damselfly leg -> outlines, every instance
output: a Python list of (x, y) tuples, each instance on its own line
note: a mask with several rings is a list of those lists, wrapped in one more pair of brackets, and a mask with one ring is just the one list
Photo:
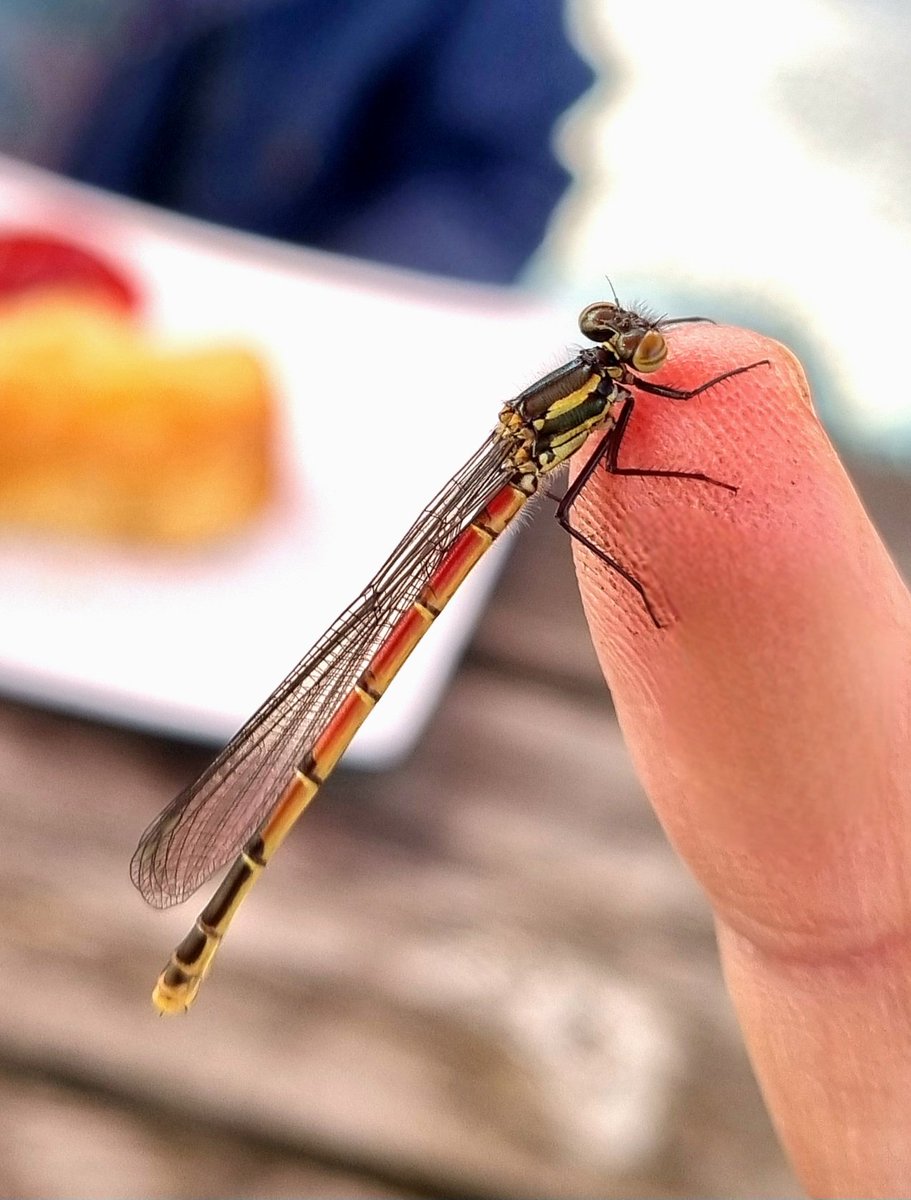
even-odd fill
[[(671, 478), (702, 482), (719, 487), (736, 494), (737, 486), (714, 478), (704, 473), (663, 468), (621, 467), (618, 462), (619, 451), (635, 406), (635, 399), (630, 391), (614, 425), (605, 432), (595, 450), (561, 498), (556, 509), (556, 518), (567, 533), (594, 554), (608, 567), (629, 583), (639, 595), (652, 621), (657, 628), (662, 627), (643, 585), (633, 574), (591, 538), (571, 523), (571, 511), (600, 464), (611, 474), (621, 476)], [(768, 360), (760, 360), (722, 373), (692, 389), (677, 389), (637, 378), (627, 379), (627, 387), (678, 401), (686, 401), (713, 388), (726, 380), (768, 364)], [(687, 324), (700, 318), (685, 318)]]

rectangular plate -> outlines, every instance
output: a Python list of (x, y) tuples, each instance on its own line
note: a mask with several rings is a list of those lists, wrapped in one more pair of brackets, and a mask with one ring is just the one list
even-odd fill
[[(0, 225), (61, 233), (111, 256), (136, 276), (146, 297), (150, 335), (185, 345), (241, 340), (260, 352), (269, 364), (281, 402), (281, 496), (272, 509), (242, 534), (214, 546), (176, 550), (130, 548), (99, 542), (0, 532), (0, 688), (7, 694), (184, 737), (224, 741), (231, 735), (369, 579), (422, 508), (493, 427), (500, 404), (559, 361), (560, 340), (573, 333), (548, 308), (516, 292), (449, 283), (227, 231), (95, 191), (0, 157)], [(395, 761), (413, 746), (472, 630), (502, 557), (498, 547), (479, 567), (413, 656), (353, 744), (346, 763), (377, 768)]]

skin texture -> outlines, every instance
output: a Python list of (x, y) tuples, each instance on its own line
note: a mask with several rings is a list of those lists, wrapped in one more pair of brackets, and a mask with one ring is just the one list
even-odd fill
[(767, 357), (773, 361), (682, 404), (648, 395), (638, 398), (619, 465), (700, 471), (739, 487), (738, 493), (688, 480), (616, 477), (599, 470), (572, 512), (574, 524), (591, 533), (643, 582), (664, 628), (653, 627), (634, 591), (581, 547), (573, 546), (581, 591), (595, 646), (639, 774), (670, 839), (704, 889), (713, 908), (725, 976), (769, 1110), (804, 1187), (814, 1196), (910, 1196), (911, 1187), (911, 600), (812, 411), (806, 381), (797, 361), (782, 347), (745, 330), (694, 324), (668, 329), (669, 358), (655, 381), (689, 389), (726, 370)]

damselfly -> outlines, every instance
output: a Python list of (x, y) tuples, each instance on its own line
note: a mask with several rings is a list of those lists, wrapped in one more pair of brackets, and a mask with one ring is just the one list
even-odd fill
[(204, 772), (163, 811), (143, 835), (130, 866), (133, 882), (150, 904), (161, 908), (183, 901), (219, 869), (234, 860), (222, 882), (160, 975), (152, 999), (163, 1013), (185, 1010), (194, 998), (237, 909), (412, 650), (474, 566), (551, 474), (579, 450), (593, 431), (601, 430), (601, 441), (557, 506), (560, 523), (637, 591), (652, 622), (660, 624), (640, 580), (571, 523), (572, 504), (599, 465), (614, 473), (689, 478), (737, 490), (700, 473), (619, 467), (618, 452), (634, 406), (634, 390), (684, 401), (760, 363), (728, 371), (687, 392), (641, 378), (661, 368), (668, 354), (662, 329), (673, 322), (653, 319), (612, 302), (589, 305), (578, 319), (582, 334), (595, 343), (503, 405), (495, 430), (422, 512), (359, 597), (341, 615)]

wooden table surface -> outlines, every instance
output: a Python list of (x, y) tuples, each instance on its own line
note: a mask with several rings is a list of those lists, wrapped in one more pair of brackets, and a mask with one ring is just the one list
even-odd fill
[[(204, 765), (212, 751), (4, 702), (0, 714), (0, 1195), (24, 1197), (440, 1197), (795, 1196), (799, 1193), (772, 1135), (721, 983), (708, 907), (666, 844), (632, 772), (584, 627), (566, 540), (543, 505), (521, 536), (469, 652), (417, 752), (399, 769), (375, 776), (339, 770), (256, 891), (190, 1016), (156, 1020), (147, 995), (165, 956), (195, 915), (195, 904), (163, 915), (146, 908), (128, 883), (127, 863), (138, 834), (162, 803)], [(911, 560), (911, 485), (905, 477), (866, 469), (852, 473), (906, 574)]]

